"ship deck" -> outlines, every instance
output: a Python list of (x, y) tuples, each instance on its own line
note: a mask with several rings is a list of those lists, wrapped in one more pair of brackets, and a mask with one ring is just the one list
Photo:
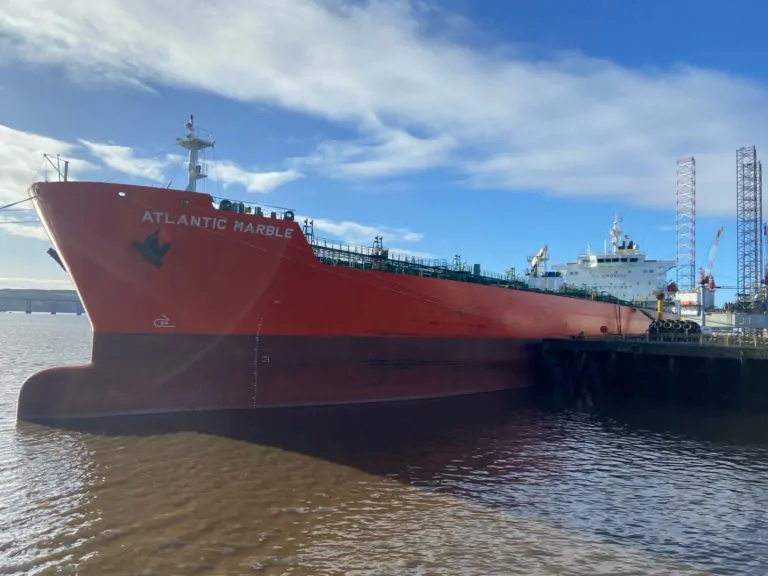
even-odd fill
[(560, 291), (554, 291), (532, 288), (512, 269), (503, 274), (480, 269), (478, 264), (471, 267), (457, 258), (452, 262), (442, 259), (432, 260), (408, 256), (376, 247), (365, 247), (317, 238), (309, 233), (308, 238), (318, 260), (325, 265), (366, 270), (372, 270), (396, 274), (409, 275), (477, 284), (502, 288), (547, 294), (566, 297), (612, 303), (633, 307), (646, 308), (645, 303), (622, 300), (604, 292), (598, 293), (566, 286)]

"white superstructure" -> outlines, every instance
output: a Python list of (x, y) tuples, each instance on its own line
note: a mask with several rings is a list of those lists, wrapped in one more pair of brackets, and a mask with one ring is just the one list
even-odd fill
[(551, 265), (552, 272), (529, 276), (528, 284), (539, 289), (539, 284), (545, 284), (551, 290), (556, 276), (559, 290), (564, 284), (572, 288), (581, 288), (597, 294), (609, 294), (622, 300), (636, 302), (654, 306), (657, 299), (656, 295), (657, 291), (666, 291), (669, 283), (667, 273), (676, 266), (674, 261), (647, 259), (645, 254), (639, 247), (621, 228), (621, 216), (616, 213), (610, 233), (610, 251), (606, 243), (603, 253), (595, 253), (589, 247), (585, 253), (579, 254), (576, 262)]

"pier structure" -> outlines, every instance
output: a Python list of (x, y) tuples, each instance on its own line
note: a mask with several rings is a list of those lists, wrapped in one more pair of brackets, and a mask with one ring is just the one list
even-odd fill
[(4, 296), (0, 296), (0, 312), (25, 312), (26, 314), (39, 313), (49, 313), (53, 315), (60, 314), (75, 314), (79, 316), (84, 314), (84, 308), (80, 300), (58, 299), (23, 298)]
[(746, 335), (712, 335), (674, 336), (660, 339), (611, 337), (588, 339), (548, 339), (531, 345), (530, 352), (536, 392), (546, 399), (589, 407), (617, 401), (632, 401), (763, 412), (768, 411), (768, 338), (751, 333)]

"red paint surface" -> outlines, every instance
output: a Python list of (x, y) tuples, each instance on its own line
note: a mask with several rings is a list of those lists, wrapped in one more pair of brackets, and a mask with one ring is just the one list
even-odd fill
[[(394, 335), (445, 338), (465, 337), (528, 338), (597, 332), (603, 324), (612, 332), (644, 332), (649, 318), (632, 308), (580, 299), (444, 280), (327, 266), (318, 262), (297, 223), (221, 212), (212, 207), (210, 196), (164, 189), (70, 182), (39, 184), (38, 207), (58, 250), (72, 274), (96, 333), (155, 333), (154, 320), (166, 316), (174, 327), (162, 331), (191, 334), (242, 334), (356, 336)], [(288, 240), (235, 232), (142, 223), (145, 211), (218, 217), (290, 227), (294, 236)], [(130, 243), (142, 240), (159, 227), (162, 240), (173, 242), (161, 269), (153, 268)]]

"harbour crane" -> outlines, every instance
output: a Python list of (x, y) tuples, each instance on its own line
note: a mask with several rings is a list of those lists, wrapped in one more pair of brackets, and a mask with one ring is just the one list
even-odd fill
[(716, 258), (720, 240), (723, 230), (722, 225), (717, 231), (709, 252), (706, 268), (699, 268), (699, 284), (704, 286), (707, 288), (712, 290), (716, 288), (715, 280), (712, 273)]

